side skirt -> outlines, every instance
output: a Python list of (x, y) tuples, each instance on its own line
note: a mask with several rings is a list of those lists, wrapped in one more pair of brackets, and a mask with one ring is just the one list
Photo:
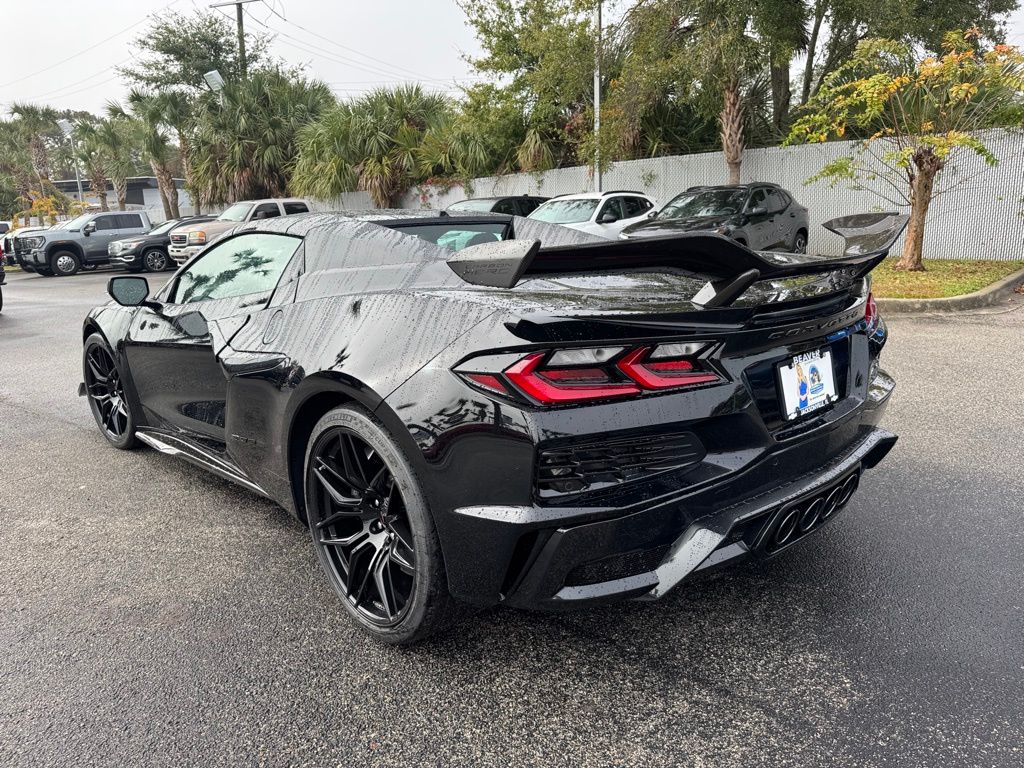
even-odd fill
[(136, 431), (136, 436), (140, 441), (163, 454), (182, 458), (199, 467), (267, 498), (271, 498), (264, 489), (242, 475), (239, 471), (220, 459), (202, 450), (194, 444), (164, 433), (157, 433), (140, 429)]

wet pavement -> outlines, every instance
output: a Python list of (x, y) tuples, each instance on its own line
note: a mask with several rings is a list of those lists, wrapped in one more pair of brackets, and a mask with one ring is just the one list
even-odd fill
[(1024, 763), (1024, 437), (1024, 301), (964, 316), (897, 317), (882, 361), (900, 382), (884, 424), (902, 437), (890, 457), (870, 474), (841, 518), (783, 557), (702, 576), (655, 604), (627, 604), (575, 614), (549, 615), (498, 609), (479, 613), (446, 637), (406, 651), (380, 647), (352, 628), (318, 569), (306, 530), (271, 503), (154, 451), (117, 452), (105, 445), (76, 389), (80, 376), (80, 324), (88, 307), (104, 299), (105, 273), (51, 279), (9, 273), (0, 332), (0, 765), (339, 766), (385, 765), (702, 766), (1018, 766)]

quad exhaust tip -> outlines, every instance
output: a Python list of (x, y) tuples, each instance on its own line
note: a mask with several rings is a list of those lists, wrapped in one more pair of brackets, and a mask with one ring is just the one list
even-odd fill
[(859, 484), (859, 472), (855, 472), (834, 485), (781, 511), (775, 518), (776, 522), (770, 529), (766, 539), (766, 550), (771, 553), (791, 544), (809, 534), (822, 525), (844, 507), (851, 499)]

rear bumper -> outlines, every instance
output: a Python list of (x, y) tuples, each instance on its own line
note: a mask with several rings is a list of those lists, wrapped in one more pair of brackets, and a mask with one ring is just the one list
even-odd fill
[[(862, 406), (842, 423), (765, 455), (761, 460), (723, 478), (619, 509), (478, 506), (454, 509), (463, 541), (474, 541), (473, 553), (510, 553), (500, 581), (483, 575), (502, 566), (493, 562), (476, 564), (477, 580), (452, 591), (462, 599), (477, 603), (503, 602), (525, 608), (554, 610), (629, 598), (653, 599), (663, 596), (696, 570), (750, 556), (772, 557), (831, 521), (854, 493), (864, 471), (877, 465), (889, 452), (898, 438), (877, 426), (895, 384), (887, 374), (878, 371)], [(779, 527), (793, 525), (788, 534)]]

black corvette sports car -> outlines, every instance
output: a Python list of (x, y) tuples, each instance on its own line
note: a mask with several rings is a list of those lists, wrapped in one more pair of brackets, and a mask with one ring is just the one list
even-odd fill
[(657, 598), (696, 570), (744, 556), (772, 557), (831, 521), (897, 439), (877, 426), (895, 383), (878, 365), (887, 332), (875, 309), (868, 276), (905, 226), (905, 217), (885, 213), (846, 217), (826, 225), (846, 238), (846, 255), (835, 259), (793, 254), (757, 254), (720, 235), (703, 233), (630, 241), (599, 241), (571, 230), (517, 217), (374, 212), (370, 214), (313, 214), (253, 222), (211, 245), (151, 297), (144, 277), (113, 277), (108, 288), (114, 301), (91, 311), (84, 323), (84, 394), (107, 441), (121, 449), (140, 443), (183, 458), (278, 502), (309, 526), (315, 551), (334, 590), (355, 621), (383, 641), (408, 644), (446, 625), (461, 604), (562, 608), (621, 598)]

